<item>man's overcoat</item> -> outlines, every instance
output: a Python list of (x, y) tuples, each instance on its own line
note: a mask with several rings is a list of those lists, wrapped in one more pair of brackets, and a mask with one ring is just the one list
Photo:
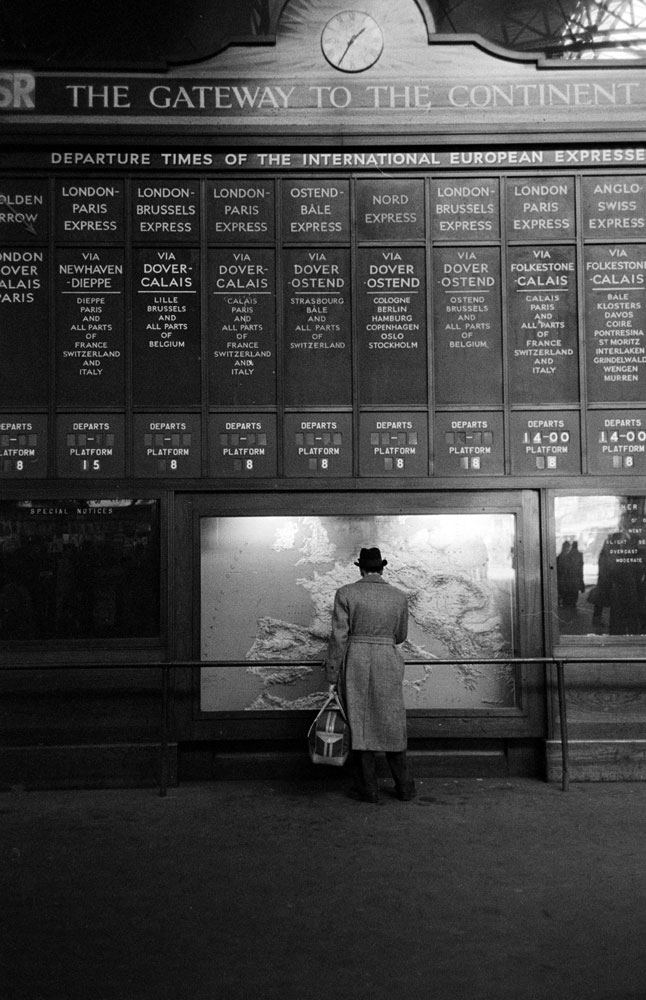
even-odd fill
[(369, 574), (355, 583), (341, 587), (335, 594), (331, 633), (326, 660), (326, 675), (330, 683), (338, 683), (345, 704), (352, 737), (352, 749), (357, 750), (401, 751), (406, 749), (407, 737), (403, 690), (404, 658), (396, 646), (407, 638), (408, 606), (406, 595), (398, 589), (386, 583), (379, 574)]

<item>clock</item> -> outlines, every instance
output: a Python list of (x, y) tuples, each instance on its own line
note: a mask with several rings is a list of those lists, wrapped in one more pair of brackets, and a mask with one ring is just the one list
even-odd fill
[(321, 45), (323, 53), (330, 64), (341, 71), (352, 73), (360, 72), (375, 64), (383, 51), (384, 40), (380, 27), (370, 15), (356, 10), (348, 10), (335, 15), (326, 23), (321, 36)]

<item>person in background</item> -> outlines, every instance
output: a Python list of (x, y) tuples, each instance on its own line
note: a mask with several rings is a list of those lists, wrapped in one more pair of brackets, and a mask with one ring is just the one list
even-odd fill
[(565, 540), (562, 545), (561, 551), (557, 557), (557, 576), (558, 598), (559, 606), (563, 606), (564, 602), (564, 593), (566, 570), (566, 566), (567, 556), (570, 550), (570, 541)]
[(569, 551), (561, 553), (559, 557), (562, 561), (557, 560), (558, 587), (563, 607), (574, 611), (577, 606), (579, 594), (585, 592), (585, 586), (583, 572), (583, 556), (579, 550), (577, 541), (571, 541)]
[(384, 752), (395, 784), (395, 793), (401, 801), (410, 801), (417, 792), (408, 768), (406, 715), (403, 697), (404, 658), (396, 646), (406, 640), (408, 627), (408, 602), (405, 593), (384, 581), (382, 574), (388, 560), (382, 558), (379, 548), (361, 548), (357, 562), (362, 579), (338, 589), (335, 595), (332, 619), (332, 629), (325, 663), (326, 675), (332, 691), (338, 686), (347, 713), (351, 734), (355, 784), (350, 794), (359, 800), (376, 803), (380, 800), (375, 752)]

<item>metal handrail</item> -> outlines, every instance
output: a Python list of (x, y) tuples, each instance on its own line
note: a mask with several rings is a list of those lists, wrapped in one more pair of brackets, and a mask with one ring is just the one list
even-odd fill
[[(223, 661), (183, 660), (144, 662), (135, 664), (128, 662), (73, 662), (69, 663), (37, 662), (4, 662), (0, 661), (0, 670), (61, 670), (82, 669), (161, 670), (160, 764), (159, 796), (166, 797), (169, 771), (168, 764), (170, 688), (169, 677), (171, 670), (176, 669), (217, 667), (230, 668), (249, 666), (250, 660)], [(563, 791), (569, 790), (569, 757), (565, 673), (566, 665), (591, 662), (597, 664), (646, 662), (646, 657), (586, 656), (571, 657), (532, 657), (457, 659), (416, 659), (405, 662), (420, 666), (470, 664), (475, 666), (492, 665), (518, 665), (529, 664), (555, 667), (557, 676), (557, 693), (561, 742), (562, 776), (561, 786)], [(305, 665), (312, 667), (323, 667), (323, 661), (301, 660), (258, 660), (263, 666), (286, 667)]]

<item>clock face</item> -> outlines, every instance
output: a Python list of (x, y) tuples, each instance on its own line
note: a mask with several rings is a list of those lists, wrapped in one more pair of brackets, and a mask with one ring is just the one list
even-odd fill
[(321, 46), (326, 59), (337, 69), (347, 72), (359, 72), (368, 68), (376, 62), (383, 49), (384, 41), (380, 27), (372, 17), (360, 11), (351, 10), (337, 14), (328, 21), (321, 36)]

